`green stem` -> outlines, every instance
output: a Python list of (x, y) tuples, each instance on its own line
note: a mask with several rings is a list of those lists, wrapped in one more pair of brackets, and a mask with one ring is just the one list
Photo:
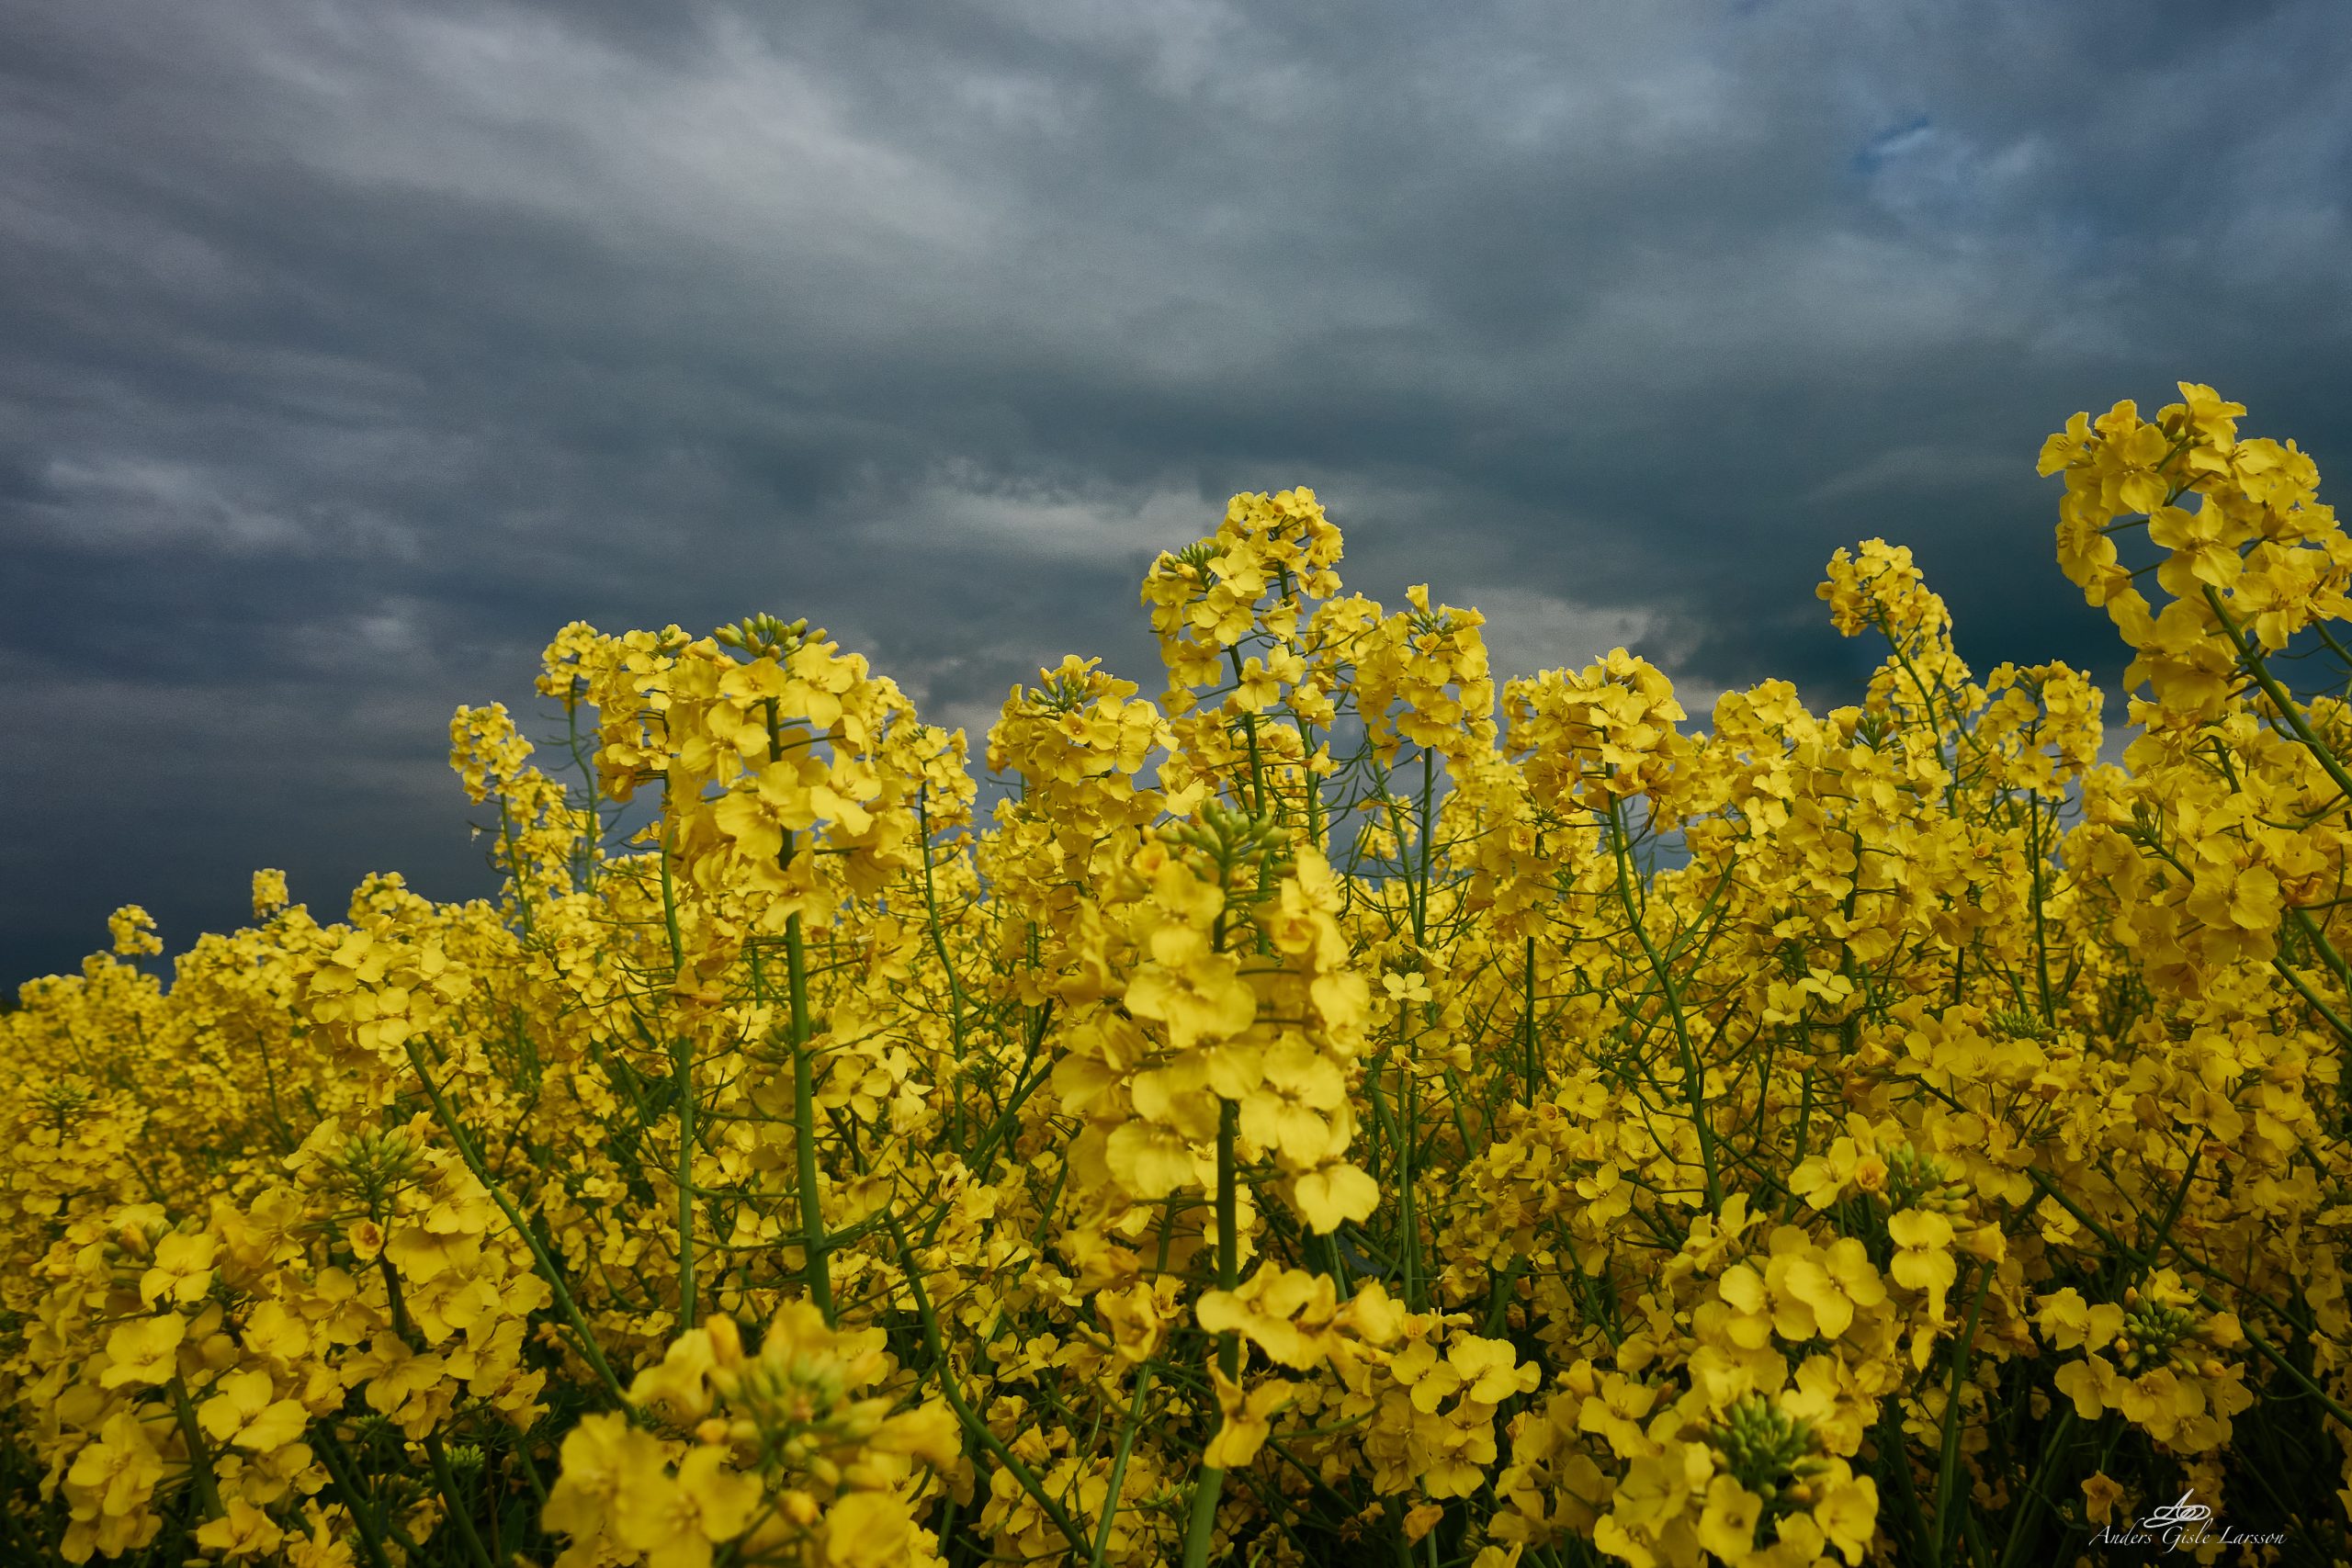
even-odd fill
[(679, 1145), (677, 1166), (678, 1202), (678, 1254), (681, 1330), (692, 1330), (697, 1322), (693, 1157), (695, 1135), (692, 1038), (683, 1030), (674, 1040), (674, 1066)]
[[(1221, 1100), (1217, 1144), (1218, 1180), (1216, 1201), (1218, 1234), (1216, 1263), (1218, 1289), (1229, 1292), (1238, 1287), (1238, 1183), (1236, 1174), (1236, 1147), (1238, 1107), (1236, 1100)], [(1238, 1378), (1239, 1370), (1238, 1336), (1229, 1331), (1220, 1337), (1220, 1360), (1227, 1378)]]
[(1524, 1017), (1524, 1103), (1532, 1109), (1536, 1100), (1538, 1081), (1537, 1040), (1535, 1004), (1536, 962), (1536, 940), (1531, 935), (1526, 938), (1522, 1001)]
[(2046, 895), (2046, 862), (2041, 841), (2041, 815), (2039, 803), (2030, 794), (2025, 801), (2030, 822), (2029, 837), (2032, 869), (2031, 896), (2033, 899), (2034, 938), (2038, 986), (2042, 1021), (2045, 1025), (2055, 1025), (2054, 1007), (2050, 977), (2044, 905)]
[(579, 885), (584, 892), (594, 893), (598, 840), (601, 833), (601, 793), (595, 767), (582, 752), (579, 734), (577, 696), (568, 691), (563, 699), (566, 713), (569, 749), (575, 765), (583, 776), (587, 805), (582, 812), (593, 836), (574, 841)]
[[(477, 1568), (493, 1568), (466, 1509), (461, 1506), (454, 1477), (437, 1428), (428, 1428), (422, 1438), (448, 1516), (454, 1520)], [(426, 1347), (405, 1306), (404, 1294), (398, 1270), (388, 1254), (378, 1254), (377, 1264), (384, 1283), (394, 1334), (412, 1354), (423, 1354)]]
[(438, 1484), (461, 1540), (477, 1568), (493, 1568), (492, 1561), (482, 1542), (469, 1512), (460, 1506), (455, 1477), (437, 1429), (428, 1428), (423, 1440)]
[(1046, 1492), (1034, 1471), (1008, 1448), (982, 1423), (961, 1394), (942, 1344), (936, 1317), (902, 1226), (895, 1215), (885, 1212), (882, 1217), (898, 1250), (903, 1277), (914, 1300), (926, 1349), (943, 1393), (966, 1431), (990, 1454), (1041, 1508), (1075, 1553), (1087, 1553), (1090, 1548), (1069, 1512)]
[(1621, 800), (1612, 795), (1609, 807), (1611, 843), (1617, 872), (1617, 890), (1630, 926), (1657, 979), (1670, 1011), (1692, 1124), (1698, 1140), (1710, 1213), (1721, 1211), (1723, 1197), (1713, 1131), (1706, 1102), (1705, 1083), (1690, 1037), (1679, 987), (1670, 968), (1658, 953), (1633, 896), (1631, 869), (1626, 850), (1627, 832)]
[(2319, 994), (2304, 977), (2274, 953), (2271, 962), (2273, 967), (2330, 1026), (2341, 1040), (2352, 1043), (2352, 1022), (2347, 1022)]
[(1425, 747), (1421, 750), (1422, 774), (1419, 800), (1419, 895), (1414, 905), (1414, 930), (1417, 947), (1426, 946), (1433, 855), (1433, 784), (1434, 763), (1433, 753)]
[(2352, 969), (2318, 924), (2312, 919), (2307, 910), (2300, 907), (2289, 906), (2286, 912), (2300, 932), (2311, 944), (2347, 992), (2352, 992)]
[[(683, 1033), (673, 1040), (673, 1046), (679, 1128), (678, 1181), (679, 1185), (678, 1250), (681, 1327), (693, 1328), (696, 1311), (693, 1230), (694, 1226), (692, 1178), (693, 1115), (692, 1043)], [(683, 966), (683, 942), (672, 871), (673, 822), (666, 797), (660, 868), (663, 918), (673, 977)]]
[(522, 866), (507, 798), (502, 795), (498, 799), (501, 819), (501, 838), (510, 885), (514, 891), (525, 944), (536, 943), (536, 931), (533, 912), (528, 892), (528, 879)]
[(660, 863), (661, 883), (664, 925), (673, 975), (683, 964), (683, 942), (671, 867), (673, 824), (669, 816), (666, 798)]
[(618, 1406), (628, 1409), (628, 1397), (610, 1368), (584, 1316), (547, 1250), (514, 1205), (492, 1179), (481, 1156), (427, 1069), (416, 1039), (413, 1038), (404, 1043), (413, 1066), (434, 1107), (438, 1120), (449, 1134), (464, 1162), (524, 1241), (575, 1335), (583, 1356)]
[(225, 1517), (208, 1449), (203, 1440), (184, 1381), (176, 1372), (168, 1385), (173, 1397), (175, 1418), (188, 1453), (192, 1482), (206, 1517), (214, 1521)]
[[(790, 1044), (793, 1057), (797, 1173), (804, 1256), (804, 1286), (830, 1325), (835, 1322), (817, 1159), (813, 1073), (808, 999), (806, 948), (801, 914), (796, 911), (787, 917), (786, 930), (788, 983)], [(777, 699), (768, 698), (764, 705), (771, 763), (783, 756)], [(797, 852), (797, 836), (785, 828), (776, 862), (780, 870), (788, 870)], [(926, 876), (929, 871), (928, 840), (925, 843)]]
[(1984, 1299), (1996, 1272), (1991, 1265), (1981, 1265), (1979, 1282), (1972, 1302), (1962, 1336), (1955, 1348), (1941, 1437), (1937, 1492), (1934, 1500), (1934, 1563), (1949, 1562), (1954, 1546), (1958, 1522), (1966, 1508), (1965, 1501), (1954, 1497), (1959, 1483), (1960, 1448), (1959, 1416), (1965, 1378)]
[(2287, 724), (2347, 799), (2352, 801), (2352, 775), (2312, 728), (2297, 703), (2272, 674), (2258, 647), (2246, 637), (2223, 605), (2218, 591), (2210, 584), (2204, 587), (2204, 595), (2223, 627), (2242, 664), (2256, 681)]
[(355, 1479), (331, 1430), (322, 1424), (316, 1429), (322, 1440), (318, 1451), (332, 1482), (357, 1526), (360, 1541), (372, 1568), (390, 1568), (382, 1540), (381, 1526), (371, 1510), (365, 1506)]
[(1014, 1076), (1014, 1089), (980, 1138), (975, 1151), (966, 1159), (970, 1170), (982, 1177), (989, 1175), (997, 1147), (1019, 1127), (1019, 1112), (1028, 1099), (1050, 1076), (1046, 1069), (1031, 1076), (1054, 1012), (1055, 1001), (1050, 997), (1035, 1010), (1023, 1064)]
[(2039, 1508), (2047, 1503), (2046, 1494), (2077, 1421), (2076, 1410), (2070, 1402), (2062, 1411), (2054, 1429), (2048, 1437), (2041, 1460), (2013, 1518), (1996, 1568), (2015, 1568), (2030, 1539), (2026, 1529)]
[[(2306, 979), (2285, 961), (2283, 954), (2275, 948), (2268, 961), (2272, 968), (2293, 987), (2344, 1041), (2352, 1042), (2352, 1024), (2341, 1017)], [(2290, 906), (2286, 912), (2290, 919), (2300, 921), (2299, 929), (2313, 941), (2324, 959), (2330, 959), (2340, 979), (2347, 979), (2346, 989), (2352, 992), (2352, 972), (2343, 968), (2343, 961), (2301, 908)], [(2165, 863), (2188, 882), (2194, 884), (2195, 875), (2176, 852), (2151, 834), (2136, 836), (2136, 841)]]
[[(1263, 817), (1266, 811), (1266, 794), (1263, 772), (1254, 712), (1241, 715), (1250, 763), (1253, 816)], [(1243, 663), (1239, 649), (1237, 645), (1227, 650), (1237, 684), (1242, 680)]]
[[(1230, 1292), (1238, 1285), (1238, 1213), (1235, 1145), (1238, 1127), (1238, 1104), (1225, 1100), (1220, 1106), (1216, 1206), (1218, 1235), (1216, 1260), (1218, 1289)], [(1183, 1558), (1185, 1568), (1205, 1568), (1226, 1472), (1220, 1468), (1204, 1464), (1195, 1484), (1187, 1528)], [(1238, 1337), (1230, 1331), (1219, 1335), (1218, 1356), (1220, 1367), (1227, 1380), (1238, 1382), (1241, 1364)]]
[(1303, 761), (1301, 771), (1306, 791), (1308, 842), (1319, 853), (1329, 853), (1325, 840), (1325, 817), (1320, 779), (1312, 764), (1317, 747), (1314, 728), (1301, 723)]
[(1182, 1568), (1206, 1568), (1216, 1517), (1226, 1472), (1219, 1468), (1204, 1466), (1194, 1490), (1188, 1520)]
[[(1397, 1249), (1403, 1270), (1403, 1295), (1408, 1311), (1422, 1311), (1419, 1220), (1415, 1183), (1415, 1157), (1419, 1127), (1417, 1085), (1409, 1047), (1401, 1039), (1397, 1055), (1400, 1077), (1397, 1108), (1398, 1129), (1396, 1145), (1400, 1195), (1399, 1210), (1400, 1235)], [(1400, 1035), (1411, 1004), (1400, 1003)]]
[(1153, 1363), (1148, 1362), (1139, 1370), (1136, 1390), (1125, 1420), (1107, 1482), (1102, 1514), (1090, 1560), (1090, 1568), (1102, 1568), (1123, 1488), (1124, 1476), (1139, 1427), (1144, 1404), (1152, 1382)]
[(960, 1069), (964, 1057), (964, 1017), (966, 1003), (958, 975), (944, 942), (932, 857), (932, 836), (927, 815), (927, 784), (917, 796), (919, 837), (923, 861), (924, 892), (928, 928), (934, 952), (942, 966), (950, 992), (950, 1031), (954, 1053)]
[(807, 989), (806, 961), (800, 915), (797, 911), (788, 918), (786, 931), (795, 1093), (796, 1149), (807, 1289), (830, 1326), (834, 1321), (834, 1311), (820, 1195), (815, 1126), (815, 1096)]

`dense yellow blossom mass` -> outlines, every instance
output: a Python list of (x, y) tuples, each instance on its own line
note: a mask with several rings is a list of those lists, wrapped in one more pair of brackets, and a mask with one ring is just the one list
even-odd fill
[[(1839, 631), (1885, 649), (1863, 701), (1817, 715), (1781, 681), (1726, 694), (1695, 722), (1658, 669), (1619, 650), (1497, 688), (1476, 611), (1341, 592), (1340, 533), (1307, 490), (1235, 497), (1216, 530), (1142, 583), (1170, 682), (1159, 698), (1073, 657), (1012, 694), (985, 743), (1009, 790), (985, 821), (966, 742), (807, 623), (766, 616), (699, 636), (571, 626), (547, 651), (576, 784), (549, 775), (503, 708), (460, 708), (451, 761), (484, 821), (504, 888), (496, 901), (435, 904), (391, 874), (367, 881), (331, 925), (272, 871), (253, 888), (255, 925), (198, 939), (167, 987), (112, 954), (37, 982), (0, 1018), (0, 1559), (298, 1568), (808, 1568), (989, 1562), (2026, 1568), (2187, 1496), (2220, 1523), (2179, 1547), (2205, 1562), (2345, 1560), (2352, 1508), (2352, 547), (2293, 445), (2239, 437), (2241, 409), (2199, 385), (2143, 421), (2132, 404), (2075, 417), (2041, 455), (2063, 477), (2057, 557), (2132, 649), (2122, 765), (2102, 761), (2101, 692), (2063, 666), (1963, 663), (1907, 550), (1838, 551), (1819, 592)], [(153, 921), (127, 907), (110, 921), (113, 954), (159, 953)]]

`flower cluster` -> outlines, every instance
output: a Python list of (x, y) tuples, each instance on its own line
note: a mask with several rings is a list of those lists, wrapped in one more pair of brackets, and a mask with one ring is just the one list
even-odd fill
[(495, 899), (445, 905), (375, 875), (331, 919), (261, 872), (249, 930), (201, 938), (158, 976), (153, 921), (126, 907), (80, 973), (31, 982), (0, 1025), (0, 1557), (30, 1562), (284, 1562), (294, 1568), (815, 1568), (994, 1562), (1788, 1568), (2041, 1561), (2182, 1495), (2327, 1560), (2352, 1557), (2352, 1120), (2342, 1067), (2352, 1033), (2351, 547), (2294, 446), (2238, 435), (2243, 408), (2193, 384), (2149, 421), (2128, 402), (2051, 437), (2061, 566), (2131, 649), (2120, 766), (2090, 679), (2054, 662), (1973, 671), (1910, 552), (1873, 539), (1832, 557), (1820, 592), (1835, 629), (1883, 649), (1858, 702), (1820, 712), (1772, 680), (1686, 713), (1666, 672), (1627, 649), (1497, 685), (1480, 616), (1411, 588), (1398, 611), (1341, 590), (1340, 534), (1310, 491), (1235, 497), (1213, 536), (1152, 563), (1141, 590), (1168, 682), (1158, 697), (1079, 657), (1012, 691), (981, 753), (1001, 791), (984, 815), (967, 743), (806, 620), (556, 636), (537, 684), (577, 779), (552, 773), (503, 707), (459, 709), (450, 758), (503, 883)]

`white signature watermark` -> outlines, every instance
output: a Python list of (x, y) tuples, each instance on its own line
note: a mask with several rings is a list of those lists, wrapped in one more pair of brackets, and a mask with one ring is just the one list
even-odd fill
[(2090, 1539), (2090, 1545), (2158, 1547), (2166, 1552), (2209, 1547), (2281, 1545), (2287, 1539), (2285, 1531), (2241, 1531), (2216, 1522), (2213, 1508), (2198, 1501), (2193, 1488), (2173, 1502), (2162, 1505), (2134, 1523), (2102, 1525)]

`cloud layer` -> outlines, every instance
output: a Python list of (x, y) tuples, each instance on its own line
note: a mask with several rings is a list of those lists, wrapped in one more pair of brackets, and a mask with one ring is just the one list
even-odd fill
[(2114, 675), (2112, 638), (2049, 564), (2052, 491), (2030, 472), (2040, 437), (2075, 410), (2208, 379), (2329, 463), (2351, 461), (2352, 38), (2327, 0), (2238, 5), (1792, 0), (1606, 7), (1000, 0), (950, 6), (299, 0), (0, 4), (0, 661), (19, 737), (0, 763), (0, 983), (74, 963), (118, 902), (146, 901), (175, 942), (241, 918), (246, 873), (284, 865), (299, 896), (334, 909), (361, 871), (393, 866), (443, 897), (487, 887), (443, 753), (447, 712), (460, 701), (527, 705), (536, 649), (564, 621), (702, 626), (759, 608), (810, 616), (895, 673), (938, 717), (983, 726), (1010, 682), (1075, 649), (1157, 684), (1133, 585), (1153, 552), (1207, 530), (1231, 491), (1312, 484), (1350, 533), (1350, 582), (1392, 602), (1409, 582), (1487, 609), (1505, 666), (1578, 663), (1623, 640), (1660, 660), (1697, 695), (1781, 673), (1823, 702), (1849, 696), (1868, 656), (1827, 633), (1809, 592), (1830, 548), (1875, 533), (1914, 544), (1977, 660), (2066, 658)]

